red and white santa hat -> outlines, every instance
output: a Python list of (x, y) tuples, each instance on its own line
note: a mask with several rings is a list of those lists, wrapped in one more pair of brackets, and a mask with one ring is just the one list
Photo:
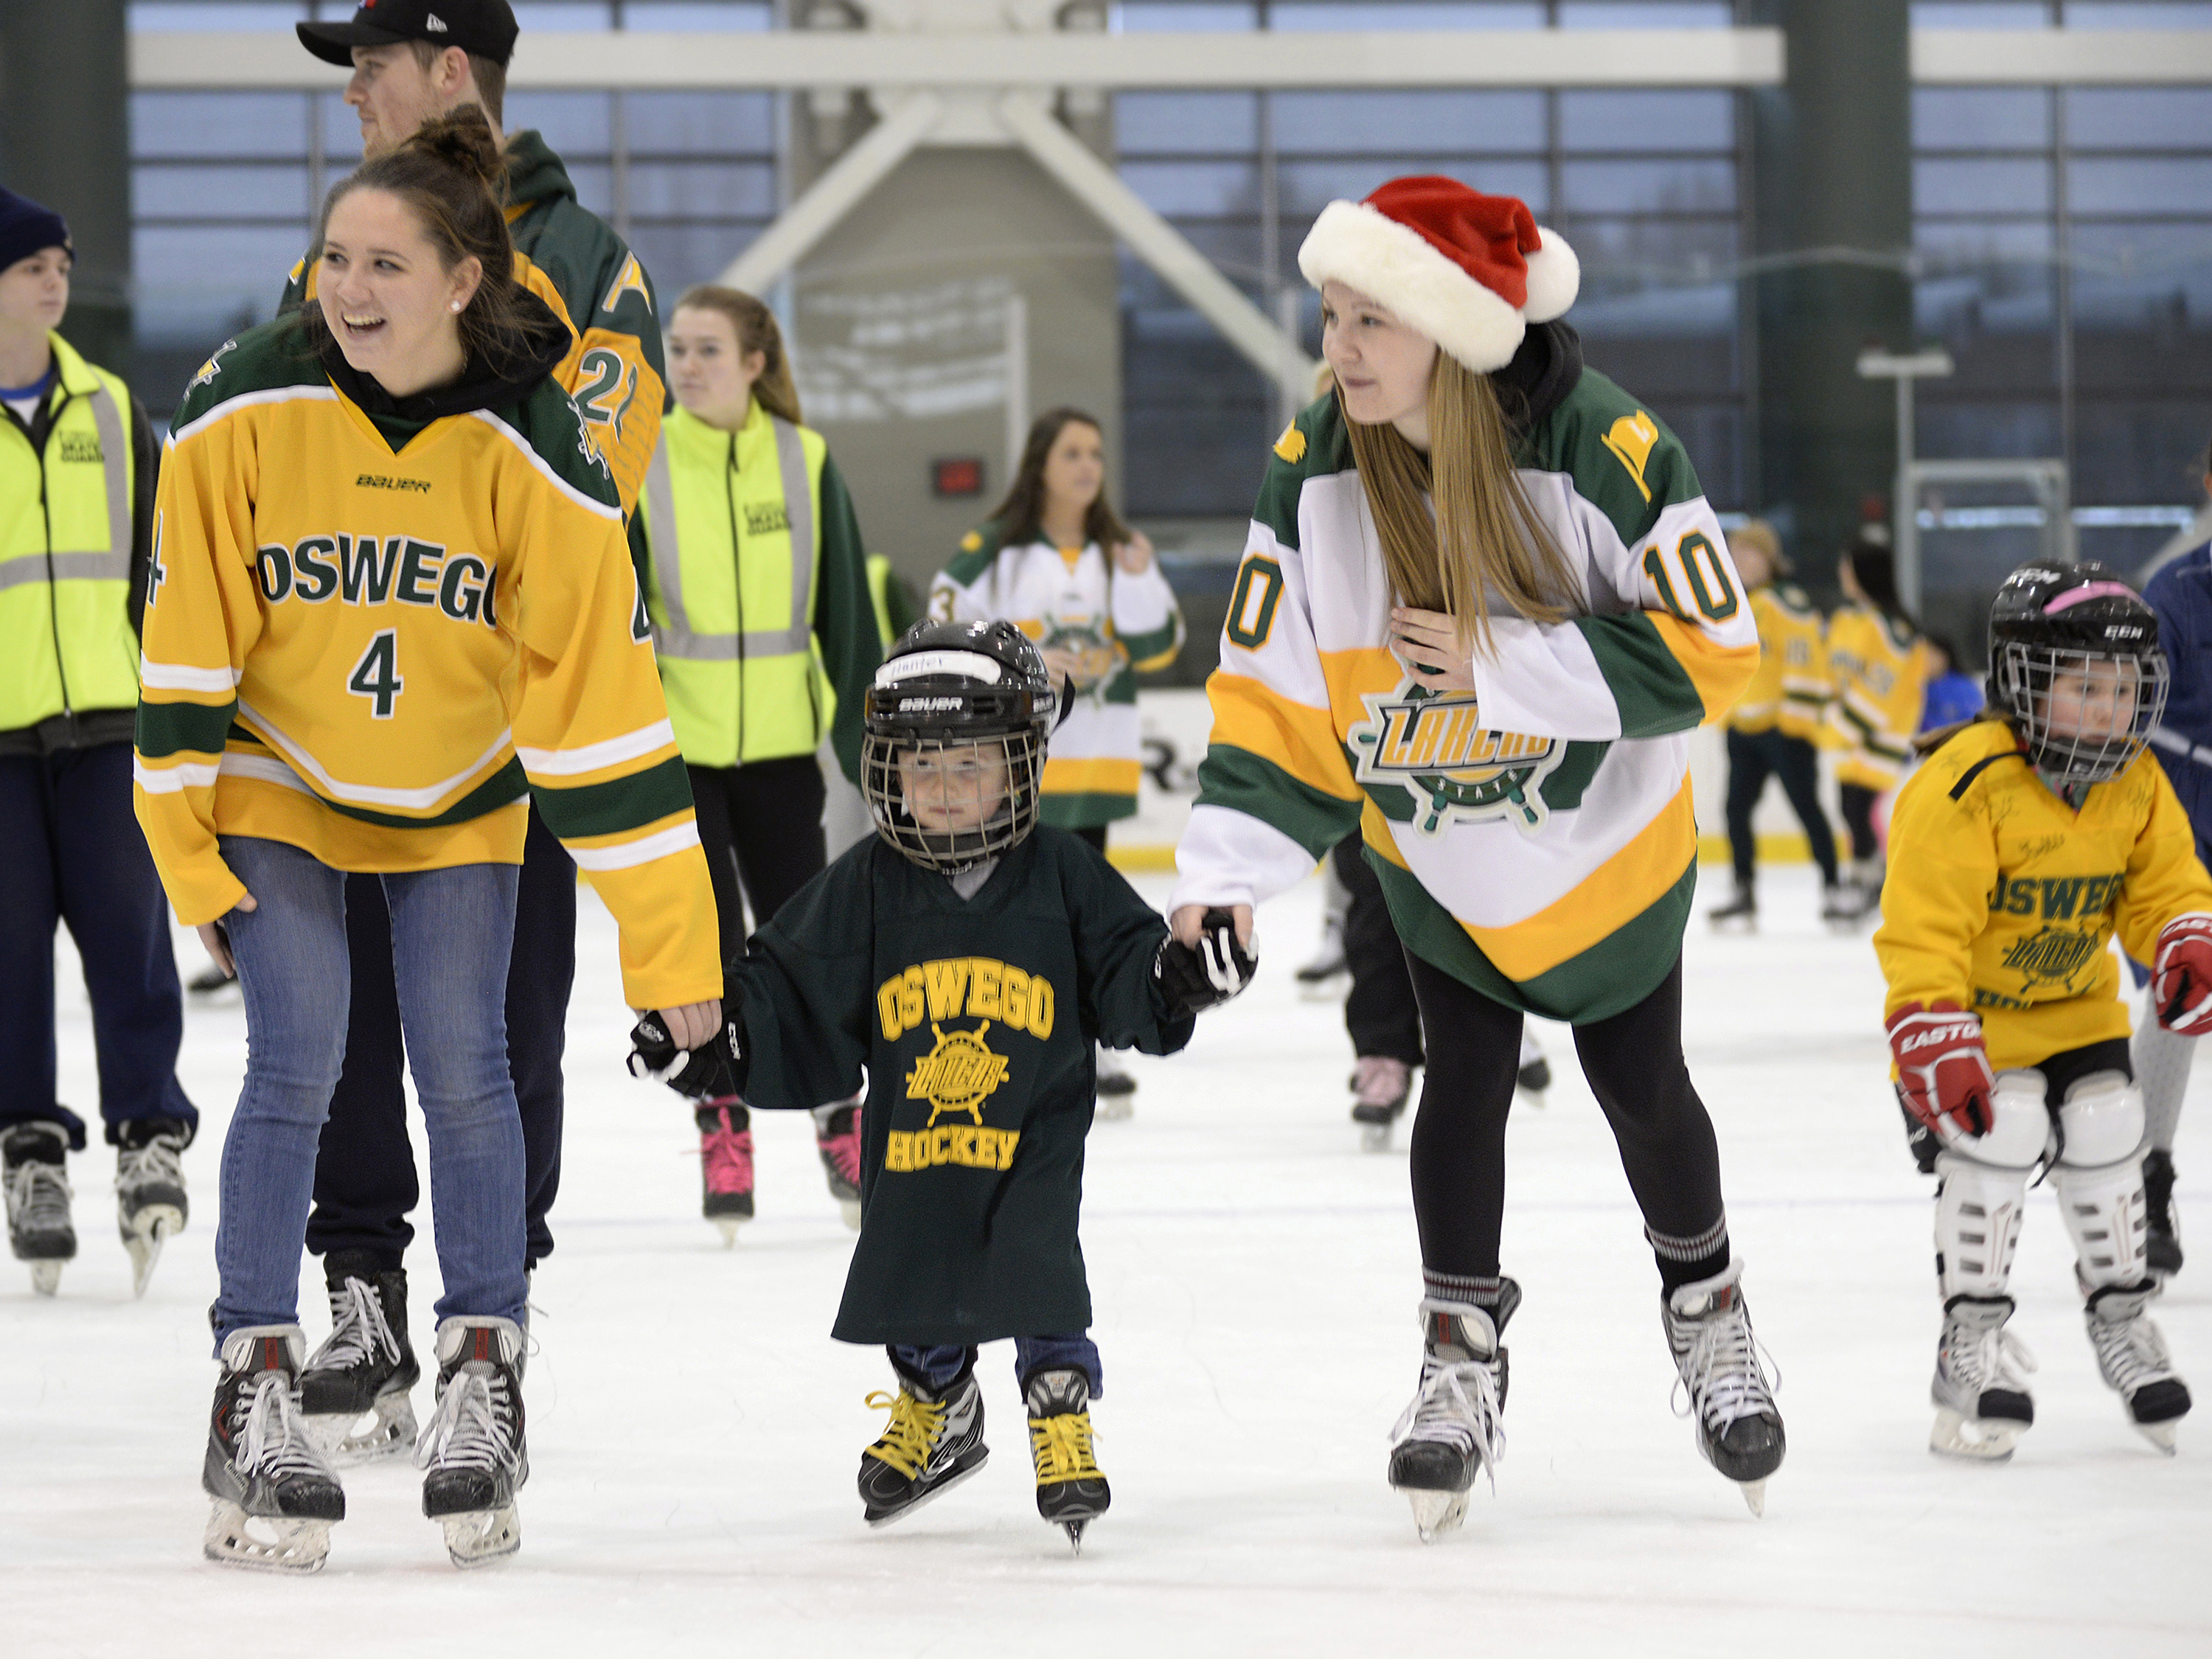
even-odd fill
[(1335, 200), (1320, 215), (1299, 251), (1299, 270), (1316, 288), (1337, 280), (1376, 301), (1472, 371), (1486, 374), (1507, 365), (1519, 347), (1528, 324), (1552, 321), (1571, 308), (1579, 288), (1579, 262), (1558, 234), (1538, 227), (1525, 204), (1511, 197), (1486, 195), (1451, 178), (1421, 174), (1389, 180), (1361, 203)]

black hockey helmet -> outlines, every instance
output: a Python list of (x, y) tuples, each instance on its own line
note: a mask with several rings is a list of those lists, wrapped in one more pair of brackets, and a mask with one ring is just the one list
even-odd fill
[[(1995, 597), (1990, 618), (1990, 703), (2008, 716), (2025, 739), (2036, 768), (2062, 781), (2095, 784), (2117, 775), (2141, 751), (2163, 710), (2168, 689), (2168, 668), (2159, 642), (2156, 615), (2134, 589), (2110, 568), (2093, 561), (2066, 565), (2034, 560), (2014, 571)], [(2101, 732), (2056, 731), (2050, 718), (2050, 693), (2055, 677), (2088, 674), (2111, 683), (2118, 702), (2110, 730)], [(2117, 677), (2091, 667), (2113, 664)]]
[[(1059, 710), (1059, 696), (1039, 649), (1017, 626), (1003, 621), (918, 623), (894, 645), (867, 692), (864, 714), (862, 791), (878, 834), (909, 860), (943, 874), (956, 874), (1001, 855), (1025, 839), (1036, 826), (1047, 743)], [(908, 803), (905, 784), (909, 774), (932, 790), (929, 800)]]

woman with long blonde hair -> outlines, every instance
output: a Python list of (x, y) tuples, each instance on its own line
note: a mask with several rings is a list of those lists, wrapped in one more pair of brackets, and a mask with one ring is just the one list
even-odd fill
[(1425, 1538), (1460, 1522), (1470, 1487), (1502, 1447), (1505, 1327), (1521, 1292), (1499, 1267), (1504, 1141), (1524, 1012), (1571, 1022), (1583, 1072), (1613, 1129), (1660, 1271), (1662, 1322), (1709, 1460), (1758, 1508), (1785, 1443), (1756, 1350), (1727, 1235), (1714, 1131), (1680, 1057), (1680, 951), (1698, 853), (1686, 733), (1726, 712), (1758, 663), (1757, 630), (1716, 519), (1678, 442), (1626, 392), (1583, 365), (1577, 336), (1561, 321), (1579, 285), (1574, 254), (1517, 200), (1422, 176), (1327, 208), (1300, 252), (1301, 270), (1322, 291), (1324, 346), (1338, 388), (1297, 416), (1274, 447), (1228, 614), (1200, 799), (1180, 848), (1172, 925), (1187, 943), (1216, 906), (1249, 928), (1251, 906), (1301, 880), (1335, 840), (1360, 828), (1407, 951), (1427, 1042), (1427, 1071), (1410, 1152), (1424, 1266), (1422, 1380), (1399, 1425), (1389, 1478), (1410, 1498)]

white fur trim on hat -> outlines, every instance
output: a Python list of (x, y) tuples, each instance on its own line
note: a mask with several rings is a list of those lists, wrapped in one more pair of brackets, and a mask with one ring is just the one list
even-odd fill
[(1315, 288), (1338, 280), (1381, 303), (1469, 369), (1486, 374), (1506, 366), (1520, 346), (1528, 321), (1547, 322), (1565, 313), (1578, 289), (1578, 263), (1562, 237), (1540, 229), (1541, 248), (1528, 262), (1528, 308), (1517, 310), (1414, 230), (1365, 204), (1338, 199), (1323, 210), (1299, 250), (1299, 269)]

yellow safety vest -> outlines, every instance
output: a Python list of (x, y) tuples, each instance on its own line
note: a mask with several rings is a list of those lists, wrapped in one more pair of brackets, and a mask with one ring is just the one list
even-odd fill
[(122, 380), (88, 363), (57, 334), (49, 334), (57, 374), (48, 402), (55, 412), (42, 454), (35, 453), (21, 427), (0, 416), (0, 731), (21, 730), (63, 714), (133, 708), (138, 699), (137, 647), (128, 614), (135, 465), (128, 425), (129, 392)]
[(812, 631), (819, 558), (818, 508), (826, 445), (817, 434), (772, 416), (756, 401), (739, 431), (726, 433), (677, 408), (667, 415), (647, 472), (642, 507), (653, 573), (647, 605), (670, 717), (685, 761), (695, 765), (721, 768), (816, 751), (835, 707)]

